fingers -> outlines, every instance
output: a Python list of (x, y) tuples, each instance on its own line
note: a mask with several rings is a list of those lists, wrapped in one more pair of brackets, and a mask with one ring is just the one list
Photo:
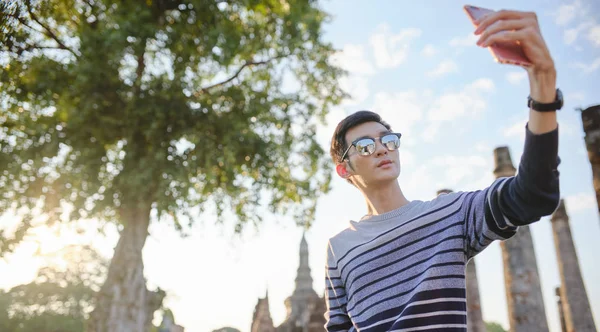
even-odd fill
[(532, 35), (529, 27), (525, 29), (504, 31), (500, 31), (496, 33), (491, 35), (479, 45), (483, 47), (487, 47), (493, 44), (497, 43), (508, 42), (512, 42), (523, 41), (527, 39)]
[(501, 10), (488, 15), (476, 21), (477, 29), (475, 31), (475, 35), (479, 34), (486, 29), (491, 25), (496, 22), (502, 20), (515, 20), (527, 18), (534, 19), (537, 21), (537, 17), (535, 13), (531, 12), (526, 12), (505, 10)]
[(476, 44), (482, 46), (487, 43), (486, 42), (489, 37), (497, 33), (504, 31), (508, 32), (509, 31), (521, 30), (531, 26), (535, 26), (535, 22), (529, 18), (524, 19), (512, 20), (501, 20), (497, 21), (490, 25), (483, 32)]

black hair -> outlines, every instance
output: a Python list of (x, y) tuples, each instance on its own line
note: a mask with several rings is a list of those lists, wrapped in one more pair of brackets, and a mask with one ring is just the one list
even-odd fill
[(370, 111), (362, 110), (352, 114), (343, 119), (337, 126), (335, 130), (331, 141), (330, 154), (335, 164), (342, 162), (341, 158), (348, 146), (348, 144), (345, 137), (348, 130), (352, 128), (367, 122), (377, 122), (383, 125), (386, 129), (391, 130), (391, 126), (384, 121), (379, 114)]

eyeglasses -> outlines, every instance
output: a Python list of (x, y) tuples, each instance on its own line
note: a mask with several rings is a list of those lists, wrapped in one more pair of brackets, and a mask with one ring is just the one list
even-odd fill
[(400, 145), (400, 141), (401, 133), (389, 133), (377, 138), (360, 138), (352, 142), (351, 144), (344, 153), (340, 161), (341, 162), (346, 161), (346, 156), (348, 152), (352, 146), (356, 147), (356, 148), (360, 156), (366, 156), (370, 155), (374, 153), (376, 148), (376, 140), (379, 140), (383, 146), (387, 148), (390, 152), (398, 149)]

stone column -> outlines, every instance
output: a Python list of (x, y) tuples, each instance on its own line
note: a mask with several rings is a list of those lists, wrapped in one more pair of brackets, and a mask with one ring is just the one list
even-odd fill
[(486, 332), (485, 323), (483, 319), (477, 278), (475, 257), (468, 262), (466, 269), (466, 284), (467, 306), (467, 332)]
[[(475, 262), (475, 258), (473, 258), (467, 263), (466, 272), (466, 284), (467, 306), (467, 332), (486, 332), (486, 329), (482, 314), (479, 290)], [(446, 189), (442, 189), (437, 192), (437, 195), (451, 193), (453, 190)]]
[(588, 157), (591, 164), (593, 180), (593, 184), (596, 195), (599, 214), (600, 212), (600, 105), (596, 105), (587, 108), (581, 111), (583, 129), (585, 133), (585, 142), (588, 153)]
[[(536, 259), (531, 232), (529, 226), (521, 226), (516, 234), (511, 238), (500, 243), (503, 255), (505, 287), (506, 291), (510, 328), (511, 332), (549, 331), (547, 322)], [(494, 174), (497, 178), (514, 176), (516, 172), (511, 159), (508, 147), (499, 147), (494, 150), (495, 165)]]
[(268, 290), (267, 291), (264, 299), (259, 298), (259, 299), (254, 312), (250, 332), (276, 332), (270, 313)]
[(561, 332), (567, 332), (566, 328), (566, 324), (564, 315), (563, 304), (561, 297), (560, 287), (556, 287), (555, 290), (555, 294), (557, 297), (557, 305), (559, 313), (559, 317), (561, 326)]
[(566, 328), (566, 332), (595, 332), (596, 330), (592, 313), (579, 265), (578, 259), (570, 229), (569, 219), (562, 199), (558, 208), (552, 215), (551, 220), (556, 250), (561, 281), (560, 295)]

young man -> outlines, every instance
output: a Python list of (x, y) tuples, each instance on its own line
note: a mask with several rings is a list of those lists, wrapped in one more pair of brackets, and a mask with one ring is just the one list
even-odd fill
[(556, 73), (553, 61), (541, 35), (535, 14), (513, 11), (501, 11), (484, 18), (474, 33), (482, 35), (478, 45), (485, 46), (501, 41), (519, 41), (533, 66), (527, 68), (530, 84), (529, 119), (526, 129), (525, 145), (517, 176), (499, 179), (483, 190), (442, 195), (431, 201), (409, 201), (404, 195), (397, 181), (400, 171), (399, 154), (400, 134), (393, 133), (390, 127), (375, 113), (364, 111), (352, 114), (339, 123), (332, 138), (331, 152), (339, 176), (346, 179), (363, 193), (369, 212), (359, 221), (350, 221), (350, 227), (330, 239), (328, 249), (326, 285), (327, 312), (325, 328), (329, 331), (466, 331), (465, 266), (470, 259), (495, 240), (505, 240), (514, 235), (519, 226), (529, 224), (554, 211), (559, 202), (558, 155), (558, 127), (555, 110), (562, 108), (562, 95), (556, 88)]

